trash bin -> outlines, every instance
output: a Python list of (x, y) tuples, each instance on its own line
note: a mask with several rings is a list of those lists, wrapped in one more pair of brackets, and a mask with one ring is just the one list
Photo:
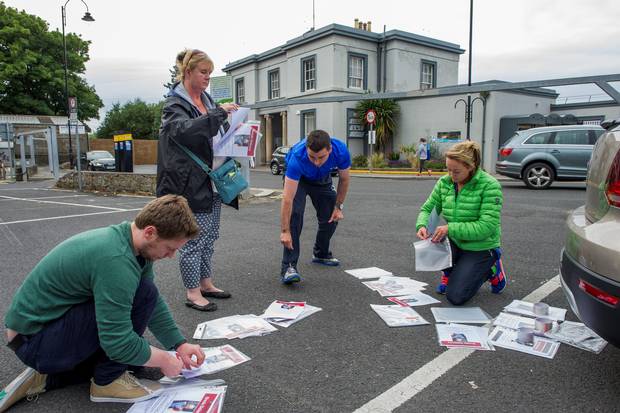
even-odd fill
[(18, 181), (23, 181), (23, 170), (21, 166), (16, 166), (15, 171), (15, 180)]
[(133, 149), (132, 134), (124, 134), (122, 135), (115, 135), (114, 138), (115, 162), (115, 170), (118, 172), (133, 172)]

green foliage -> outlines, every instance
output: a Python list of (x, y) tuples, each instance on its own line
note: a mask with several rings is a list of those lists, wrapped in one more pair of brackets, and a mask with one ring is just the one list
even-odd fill
[(361, 154), (356, 156), (352, 159), (352, 167), (355, 168), (367, 168), (368, 166), (368, 159), (365, 155)]
[(399, 105), (392, 99), (372, 99), (368, 100), (363, 100), (359, 101), (355, 108), (358, 114), (360, 122), (367, 128), (370, 126), (366, 123), (365, 115), (368, 109), (372, 109), (376, 112), (377, 116), (375, 124), (377, 151), (384, 151), (389, 148), (391, 140), (396, 130), (396, 119), (399, 113)]
[(379, 152), (376, 152), (372, 154), (370, 161), (373, 168), (385, 168), (387, 165), (383, 153)]
[(446, 166), (445, 161), (438, 160), (432, 160), (431, 161), (427, 161), (424, 165), (425, 169), (436, 170), (445, 170)]
[(232, 98), (224, 98), (226, 99), (221, 99), (216, 102), (218, 104), (230, 103), (234, 101), (233, 100)]
[(387, 156), (388, 160), (395, 161), (401, 160), (400, 159), (400, 152), (389, 152)]
[[(5, 5), (0, 1), (0, 113), (13, 114), (66, 115), (66, 102), (64, 92), (64, 61), (62, 33), (57, 30), (49, 31), (48, 23), (38, 17)], [(99, 118), (98, 111), (104, 105), (92, 86), (88, 85), (83, 77), (85, 70), (85, 63), (89, 61), (89, 48), (90, 42), (73, 33), (67, 33), (66, 39), (67, 45), (68, 87), (70, 96), (76, 96), (78, 103), (78, 119), (83, 120)]]
[(158, 133), (161, 122), (161, 114), (164, 102), (162, 101), (155, 104), (148, 104), (138, 98), (121, 106), (119, 103), (114, 104), (111, 109), (107, 112), (105, 118), (96, 132), (97, 138), (110, 138), (114, 135), (120, 133), (131, 133), (134, 139), (158, 139)]
[[(169, 72), (170, 78), (169, 82), (165, 83), (164, 86), (166, 89), (171, 90), (173, 85), (178, 81), (176, 80), (178, 73), (178, 69), (175, 64), (172, 68), (169, 69)], [(163, 96), (166, 97), (167, 93)]]

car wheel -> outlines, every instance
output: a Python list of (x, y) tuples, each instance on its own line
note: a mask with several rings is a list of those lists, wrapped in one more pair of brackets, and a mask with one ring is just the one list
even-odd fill
[(272, 162), (270, 167), (272, 175), (276, 175), (280, 174), (280, 170), (277, 163), (276, 162)]
[(555, 173), (552, 167), (545, 163), (533, 163), (525, 168), (522, 179), (528, 188), (533, 189), (547, 189), (554, 182)]

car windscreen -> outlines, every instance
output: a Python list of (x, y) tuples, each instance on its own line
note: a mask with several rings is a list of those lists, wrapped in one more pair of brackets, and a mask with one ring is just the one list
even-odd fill
[(109, 152), (105, 151), (100, 151), (102, 152), (95, 152), (89, 153), (88, 159), (95, 160), (105, 158), (113, 158), (113, 157)]

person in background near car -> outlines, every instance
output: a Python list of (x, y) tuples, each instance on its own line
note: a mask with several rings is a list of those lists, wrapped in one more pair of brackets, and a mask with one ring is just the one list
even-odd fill
[[(43, 392), (91, 379), (90, 397), (93, 402), (119, 402), (132, 403), (157, 396), (158, 383), (139, 380), (127, 371), (130, 366), (158, 367), (167, 377), (179, 376), (182, 367), (199, 366), (205, 358), (200, 346), (187, 343), (174, 321), (154, 282), (153, 261), (173, 257), (176, 250), (198, 234), (199, 228), (185, 199), (180, 196), (170, 195), (152, 200), (139, 212), (134, 221), (88, 231), (74, 236), (59, 244), (38, 263), (16, 292), (5, 318), (8, 345), (28, 368), (0, 392), (0, 413), (24, 397), (34, 397)], [(177, 357), (150, 345), (143, 335), (147, 326), (166, 350), (176, 350)]]
[[(215, 157), (213, 153), (213, 137), (219, 133), (223, 135), (229, 126), (227, 121), (228, 113), (237, 110), (239, 106), (233, 103), (217, 105), (206, 92), (214, 65), (207, 54), (199, 50), (184, 50), (177, 55), (176, 64), (178, 75), (164, 103), (158, 147), (157, 188), (157, 196), (168, 194), (178, 194), (186, 197), (201, 229), (199, 237), (188, 242), (180, 251), (180, 270), (183, 282), (186, 289), (186, 306), (201, 311), (215, 311), (218, 305), (210, 302), (205, 298), (230, 298), (231, 294), (216, 287), (212, 280), (212, 268), (211, 264), (215, 241), (219, 238), (220, 218), (222, 200), (208, 176), (195, 161), (188, 156), (179, 145), (185, 146), (214, 170), (221, 166), (227, 159), (223, 157)], [(228, 204), (238, 210), (238, 198)]]
[[(418, 147), (418, 151), (419, 170), (418, 175), (420, 175), (424, 169), (424, 166), (425, 162), (428, 158), (428, 154), (426, 140), (425, 138), (420, 138), (420, 142)], [(430, 172), (427, 173), (430, 175)]]
[[(474, 296), (485, 281), (490, 281), (492, 293), (501, 293), (506, 285), (506, 277), (502, 267), (500, 246), (501, 228), (500, 222), (503, 199), (501, 186), (497, 180), (480, 168), (481, 154), (479, 145), (471, 140), (455, 144), (445, 155), (448, 174), (438, 181), (429, 197), (423, 205), (417, 219), (416, 227), (417, 235), (421, 240), (430, 238), (434, 242), (439, 242), (448, 236), (452, 252), (452, 267), (444, 269), (437, 292), (445, 295), (453, 305), (462, 305)], [(438, 226), (433, 234), (429, 234), (427, 230), (428, 219), (434, 207), (445, 219), (448, 225)]]
[[(300, 251), (300, 237), (303, 225), (306, 196), (310, 196), (318, 217), (318, 229), (314, 246), (312, 262), (333, 267), (339, 265), (339, 261), (332, 256), (329, 245), (339, 220), (343, 219), (343, 208), (350, 181), (349, 171), (351, 164), (351, 159), (346, 145), (340, 141), (330, 137), (328, 133), (322, 130), (315, 130), (291, 148), (286, 159), (286, 167), (281, 214), (281, 229), (280, 240), (284, 247), (281, 268), (281, 281), (288, 285), (301, 280), (297, 267)], [(337, 167), (339, 177), (337, 193), (334, 188), (330, 172), (333, 167)]]

